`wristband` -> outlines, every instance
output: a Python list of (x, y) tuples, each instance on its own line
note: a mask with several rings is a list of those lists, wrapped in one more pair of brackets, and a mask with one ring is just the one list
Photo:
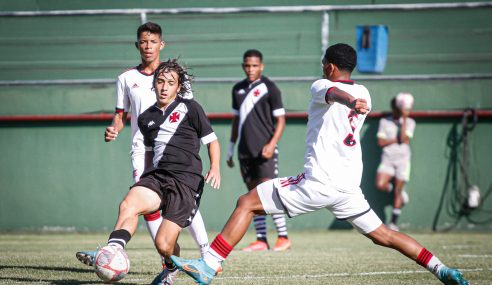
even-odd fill
[(228, 147), (227, 156), (228, 160), (231, 159), (234, 153), (235, 142), (230, 141)]

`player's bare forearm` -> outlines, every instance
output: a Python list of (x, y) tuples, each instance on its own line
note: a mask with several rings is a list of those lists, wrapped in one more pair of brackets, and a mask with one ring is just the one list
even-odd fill
[(220, 187), (221, 178), (220, 173), (220, 146), (218, 140), (216, 140), (208, 144), (208, 151), (210, 162), (210, 169), (206, 175), (205, 180), (206, 183), (210, 183), (211, 186), (216, 189), (219, 189)]
[(110, 142), (116, 139), (120, 131), (124, 128), (124, 124), (127, 116), (127, 112), (116, 112), (113, 118), (112, 125), (108, 126), (105, 131), (104, 137), (106, 142)]
[(239, 118), (238, 116), (234, 116), (232, 120), (231, 128), (231, 132), (230, 141), (234, 143), (237, 141), (238, 136)]
[(386, 139), (378, 138), (378, 143), (379, 147), (383, 148), (383, 147), (396, 143), (398, 143), (398, 140), (396, 139)]
[(283, 133), (285, 129), (286, 124), (286, 120), (284, 115), (282, 116), (280, 116), (276, 117), (276, 126), (273, 137), (272, 138), (269, 143), (273, 145), (277, 145), (278, 142), (282, 136)]
[(407, 118), (405, 115), (403, 118), (402, 116), (402, 121), (403, 121), (400, 128), (399, 137), (399, 143), (402, 143), (409, 144), (410, 139), (409, 138), (406, 131), (407, 125)]
[(120, 132), (124, 127), (128, 112), (118, 112), (114, 114), (112, 126), (114, 127), (117, 132)]
[(329, 91), (326, 96), (328, 96), (328, 100), (336, 102), (344, 105), (350, 108), (350, 109), (354, 109), (357, 113), (362, 114), (366, 114), (369, 110), (366, 99), (360, 98), (356, 98), (354, 97), (350, 94), (336, 87), (332, 87), (327, 91)]

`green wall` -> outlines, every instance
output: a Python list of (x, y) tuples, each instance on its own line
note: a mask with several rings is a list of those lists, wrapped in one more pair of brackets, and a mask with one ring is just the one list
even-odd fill
[[(0, 122), (0, 137), (0, 230), (55, 228), (90, 230), (110, 229), (114, 223), (119, 202), (131, 184), (128, 128), (112, 143), (103, 143), (103, 130), (110, 122)], [(196, 78), (243, 77), (240, 65), (242, 53), (248, 48), (258, 48), (264, 52), (267, 76), (320, 76), (321, 13), (296, 13), (274, 14), (248, 13), (229, 15), (149, 15), (147, 19), (160, 23), (164, 28), (164, 37), (167, 43), (162, 58), (179, 56), (191, 69)], [(0, 17), (0, 80), (75, 79), (115, 79), (119, 72), (138, 63), (138, 55), (133, 45), (135, 31), (139, 24), (139, 16), (76, 16), (72, 17)], [(414, 12), (330, 12), (330, 43), (340, 42), (355, 43), (355, 26), (366, 24), (387, 24), (390, 31), (388, 62), (383, 75), (485, 73), (492, 72), (492, 9), (432, 11)], [(460, 145), (455, 143), (461, 132), (460, 119), (417, 119), (417, 128), (413, 144), (412, 179), (408, 186), (412, 202), (404, 209), (401, 221), (403, 227), (411, 229), (444, 229), (456, 222), (459, 229), (492, 229), (492, 222), (485, 219), (492, 206), (490, 196), (485, 200), (483, 206), (467, 215), (459, 214), (459, 189), (460, 179), (455, 154), (461, 155)], [(0, 116), (10, 115), (110, 113), (114, 107), (114, 84), (82, 85), (0, 86)], [(388, 101), (400, 91), (411, 92), (416, 97), (415, 110), (458, 110), (470, 107), (492, 109), (492, 79), (470, 80), (394, 81), (360, 81), (371, 91), (374, 111), (388, 110)], [(215, 191), (207, 186), (201, 209), (209, 229), (219, 230), (234, 207), (237, 198), (246, 191), (237, 168), (231, 170), (222, 162), (222, 189)], [(482, 119), (470, 135), (470, 178), (485, 194), (492, 185), (489, 173), (492, 166), (492, 128), (491, 119)], [(392, 197), (377, 192), (374, 187), (374, 178), (380, 155), (376, 142), (377, 119), (368, 119), (362, 138), (365, 166), (362, 187), (367, 198), (381, 217), (387, 220)], [(302, 171), (304, 148), (305, 120), (290, 120), (280, 144), (280, 175), (293, 175)], [(1, 1), (1, 11), (115, 8), (136, 8), (132, 1)], [(208, 112), (230, 112), (230, 83), (208, 83), (198, 82), (193, 85), (196, 98)], [(306, 111), (310, 82), (279, 82), (287, 111)], [(291, 229), (346, 227), (325, 210), (313, 214), (288, 220)], [(140, 1), (139, 7), (218, 7), (231, 6), (228, 1)], [(213, 126), (220, 139), (223, 158), (230, 131), (228, 120), (214, 120)], [(237, 1), (234, 6), (263, 5), (264, 1)], [(305, 4), (343, 4), (344, 1), (306, 1)], [(294, 5), (298, 1), (274, 1), (268, 5)], [(391, 1), (353, 1), (358, 4), (396, 3)]]

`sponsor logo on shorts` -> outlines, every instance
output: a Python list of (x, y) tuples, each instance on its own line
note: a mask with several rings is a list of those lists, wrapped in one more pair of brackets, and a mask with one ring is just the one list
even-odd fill
[(305, 179), (305, 173), (301, 173), (296, 177), (292, 176), (287, 178), (288, 179), (281, 179), (280, 181), (281, 187), (285, 187), (291, 185), (295, 185), (299, 183), (304, 179)]

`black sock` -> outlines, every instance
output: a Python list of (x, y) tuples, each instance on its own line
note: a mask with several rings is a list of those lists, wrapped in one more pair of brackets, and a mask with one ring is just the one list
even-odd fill
[(131, 235), (127, 230), (123, 229), (119, 229), (112, 232), (109, 237), (108, 241), (108, 245), (117, 246), (123, 248), (125, 248), (126, 244), (130, 241), (131, 237)]
[(260, 241), (267, 243), (267, 238), (265, 237), (257, 237), (257, 240)]
[(176, 269), (177, 271), (177, 269), (176, 265), (172, 262), (167, 262), (169, 261), (165, 260), (165, 265), (168, 270), (172, 272), (174, 272)]
[(392, 211), (392, 215), (391, 222), (392, 223), (396, 225), (399, 217), (400, 217), (401, 211), (402, 210), (398, 208), (394, 208)]

